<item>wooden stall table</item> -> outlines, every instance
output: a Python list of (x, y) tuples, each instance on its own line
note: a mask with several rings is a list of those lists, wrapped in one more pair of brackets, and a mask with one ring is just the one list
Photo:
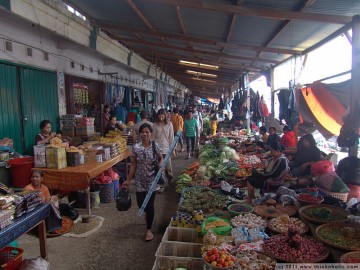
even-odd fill
[(0, 249), (1, 249), (22, 235), (26, 233), (32, 229), (36, 227), (38, 228), (39, 237), (40, 251), (41, 257), (47, 260), (47, 249), (46, 226), (45, 221), (49, 214), (50, 208), (50, 204), (46, 203), (43, 203), (32, 211), (19, 217), (14, 219), (12, 224), (6, 227), (0, 231)]
[(125, 152), (107, 161), (100, 163), (94, 162), (90, 162), (74, 167), (68, 167), (61, 169), (35, 168), (31, 170), (42, 170), (44, 174), (43, 179), (43, 184), (47, 186), (50, 189), (54, 189), (66, 191), (73, 191), (86, 190), (86, 206), (88, 214), (91, 215), (90, 198), (90, 181), (104, 171), (108, 169), (117, 163), (125, 159), (131, 155), (131, 150), (126, 150)]

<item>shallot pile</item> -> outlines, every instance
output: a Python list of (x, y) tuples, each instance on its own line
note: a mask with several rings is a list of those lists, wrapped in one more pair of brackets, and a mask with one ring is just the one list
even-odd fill
[(290, 237), (285, 234), (280, 234), (272, 237), (263, 244), (264, 251), (270, 254), (273, 254), (275, 257), (287, 262), (306, 262), (323, 256), (327, 253), (327, 248), (320, 242), (315, 241), (313, 238), (296, 235), (296, 240), (298, 244), (297, 248), (291, 246), (291, 240), (295, 237)]

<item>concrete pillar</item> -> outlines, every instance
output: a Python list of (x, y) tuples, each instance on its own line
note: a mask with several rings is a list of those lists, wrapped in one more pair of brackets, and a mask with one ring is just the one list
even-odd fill
[[(359, 116), (354, 114), (356, 106), (359, 104), (360, 96), (360, 15), (353, 16), (352, 35), (352, 69), (351, 76), (352, 86), (350, 98), (350, 111), (352, 118), (352, 123), (355, 124), (358, 120)], [(349, 155), (353, 156), (357, 156), (358, 150), (358, 146), (349, 148)], [(360, 127), (356, 126), (354, 127), (357, 129)]]
[[(249, 80), (249, 76), (247, 72), (244, 76), (244, 85), (247, 95), (247, 100), (246, 98), (247, 103), (247, 107), (249, 114), (250, 112), (250, 93)], [(247, 120), (247, 129), (251, 129), (251, 125), (250, 116)]]

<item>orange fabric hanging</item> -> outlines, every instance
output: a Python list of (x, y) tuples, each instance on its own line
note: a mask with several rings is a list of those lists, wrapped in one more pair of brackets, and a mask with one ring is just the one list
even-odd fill
[(331, 133), (335, 135), (339, 135), (342, 124), (342, 117), (346, 111), (346, 108), (332, 95), (327, 90), (324, 84), (320, 83), (315, 83), (310, 87), (304, 87), (300, 90), (313, 115), (323, 127)]

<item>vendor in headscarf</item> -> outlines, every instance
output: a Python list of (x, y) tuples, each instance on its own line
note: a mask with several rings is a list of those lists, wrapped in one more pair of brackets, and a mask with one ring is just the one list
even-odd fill
[(311, 170), (311, 163), (316, 162), (322, 159), (321, 151), (317, 148), (315, 140), (312, 134), (306, 134), (302, 136), (297, 144), (297, 151), (295, 155), (290, 164), (291, 171), (293, 176), (298, 176), (309, 175)]
[(42, 145), (49, 144), (51, 139), (55, 138), (56, 137), (61, 138), (61, 134), (56, 134), (55, 132), (51, 132), (51, 122), (48, 120), (42, 120), (40, 124), (41, 133), (40, 133), (35, 136), (35, 144), (38, 145)]

